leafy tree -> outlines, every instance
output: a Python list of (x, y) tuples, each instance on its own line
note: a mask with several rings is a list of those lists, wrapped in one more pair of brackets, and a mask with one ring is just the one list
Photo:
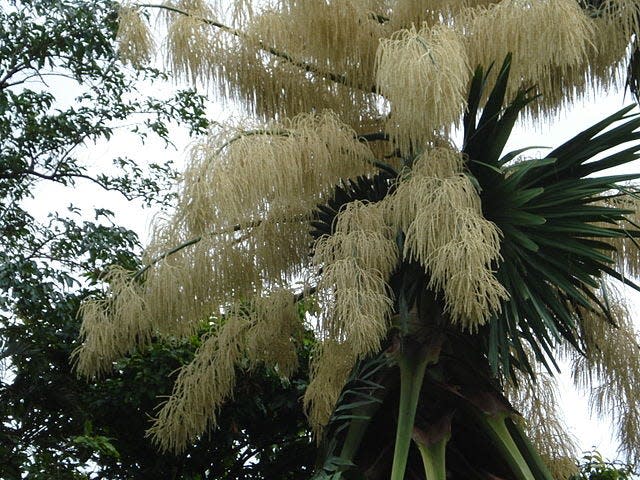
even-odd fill
[(600, 453), (594, 450), (583, 455), (579, 464), (579, 473), (573, 476), (570, 480), (629, 480), (633, 478), (633, 470), (631, 466), (622, 462), (614, 461), (609, 461), (602, 457)]
[[(255, 118), (238, 127), (218, 128), (193, 154), (174, 216), (159, 223), (139, 270), (110, 269), (108, 294), (83, 303), (82, 347), (77, 351), (78, 371), (92, 378), (109, 373), (116, 358), (149, 344), (154, 337), (191, 336), (206, 320), (212, 325), (190, 364), (182, 367), (170, 398), (164, 403), (150, 431), (163, 451), (180, 452), (224, 418), (220, 410), (237, 389), (238, 368), (251, 371), (267, 364), (285, 378), (294, 371), (304, 326), (296, 304), (311, 301), (318, 311), (305, 319), (315, 327), (319, 341), (313, 353), (304, 404), (319, 443), (317, 478), (539, 479), (566, 478), (573, 474), (572, 447), (555, 414), (552, 377), (560, 357), (572, 359), (577, 383), (593, 390), (593, 402), (602, 412), (613, 413), (623, 446), (633, 462), (638, 461), (640, 356), (619, 284), (640, 290), (634, 279), (639, 271), (636, 174), (614, 175), (606, 171), (637, 159), (639, 116), (626, 107), (547, 153), (523, 158), (525, 150), (502, 153), (514, 125), (522, 115), (535, 123), (551, 117), (595, 88), (621, 86), (625, 63), (631, 62), (629, 85), (637, 85), (635, 59), (627, 59), (627, 48), (640, 32), (637, 1), (445, 1), (439, 2), (356, 0), (258, 2), (234, 1), (228, 10), (201, 0), (178, 0), (159, 5), (123, 5), (120, 36), (123, 52), (142, 51), (139, 39), (146, 37), (144, 12), (159, 10), (167, 20), (166, 67), (241, 105)], [(463, 138), (455, 142), (452, 125), (463, 126)]]
[[(28, 200), (44, 204), (51, 201), (47, 189), (38, 189), (44, 183), (55, 183), (72, 189), (82, 181), (159, 208), (172, 202), (175, 172), (171, 162), (152, 163), (143, 158), (115, 158), (112, 166), (83, 161), (83, 148), (118, 137), (117, 132), (129, 129), (143, 142), (153, 135), (169, 145), (171, 125), (182, 124), (195, 136), (207, 129), (203, 97), (190, 90), (179, 91), (171, 98), (153, 98), (142, 90), (160, 84), (167, 76), (130, 58), (136, 69), (118, 60), (116, 39), (118, 24), (116, 4), (109, 1), (4, 1), (0, 13), (0, 311), (0, 352), (4, 367), (0, 381), (0, 479), (149, 478), (267, 478), (280, 468), (293, 473), (310, 465), (310, 443), (301, 408), (293, 409), (307, 380), (304, 368), (286, 384), (266, 368), (241, 378), (238, 387), (244, 394), (224, 408), (225, 419), (213, 442), (208, 436), (194, 442), (183, 455), (160, 455), (144, 435), (158, 397), (169, 395), (175, 378), (170, 373), (191, 360), (199, 342), (198, 336), (184, 340), (163, 340), (120, 359), (113, 374), (102, 383), (85, 382), (72, 371), (71, 356), (79, 334), (78, 306), (85, 296), (100, 293), (100, 276), (110, 266), (136, 270), (140, 246), (136, 233), (116, 225), (111, 211), (100, 207), (91, 214), (71, 205), (65, 212), (52, 209), (44, 222), (30, 212)], [(238, 474), (248, 457), (252, 466)], [(300, 355), (307, 357), (309, 346), (301, 346)]]

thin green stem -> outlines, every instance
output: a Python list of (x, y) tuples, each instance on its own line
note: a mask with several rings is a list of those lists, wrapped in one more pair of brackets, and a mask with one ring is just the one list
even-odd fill
[(154, 258), (147, 264), (136, 271), (132, 277), (132, 280), (136, 280), (146, 273), (152, 266), (178, 252), (190, 246), (194, 245), (198, 243), (202, 240), (201, 236), (194, 238), (175, 247)]
[[(262, 221), (256, 221), (245, 224), (238, 224), (225, 229), (210, 232), (205, 235), (195, 237), (168, 250), (150, 260), (146, 265), (142, 267), (133, 274), (132, 279), (135, 280), (139, 278), (147, 272), (153, 266), (163, 260), (177, 253), (186, 248), (197, 244), (205, 238), (212, 237), (219, 235), (228, 234), (258, 227), (262, 224)], [(304, 221), (307, 219), (303, 216), (296, 216), (287, 222)], [(234, 239), (234, 243), (240, 243), (246, 240), (248, 238), (246, 234), (245, 236)]]
[(489, 415), (481, 413), (477, 413), (477, 417), (484, 429), (500, 452), (511, 469), (517, 480), (537, 480), (531, 470), (528, 464), (510, 433), (505, 423), (506, 414), (501, 414)]
[[(135, 280), (143, 275), (153, 266), (159, 262), (173, 255), (186, 248), (196, 244), (203, 240), (203, 236), (197, 236), (187, 241), (172, 248), (152, 259), (144, 266), (135, 272), (132, 279)], [(259, 226), (261, 222), (253, 222), (246, 225), (236, 225), (224, 230), (209, 233), (208, 236), (213, 236), (241, 231), (242, 230)]]
[(294, 131), (282, 129), (258, 129), (254, 130), (245, 130), (230, 139), (215, 150), (214, 156), (219, 155), (222, 151), (233, 143), (246, 137), (253, 136), (261, 135), (270, 136), (289, 136), (295, 133)]
[(511, 435), (527, 462), (533, 472), (535, 477), (546, 480), (554, 480), (548, 468), (542, 459), (537, 449), (533, 446), (520, 425), (510, 418), (506, 418), (505, 424)]

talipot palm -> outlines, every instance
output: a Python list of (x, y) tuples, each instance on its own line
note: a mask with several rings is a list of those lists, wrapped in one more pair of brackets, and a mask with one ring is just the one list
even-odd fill
[[(569, 477), (572, 446), (554, 413), (551, 381), (560, 357), (572, 359), (578, 383), (595, 389), (594, 402), (603, 410), (613, 410), (624, 449), (634, 458), (639, 444), (640, 397), (633, 392), (640, 381), (638, 347), (616, 283), (639, 290), (633, 279), (640, 269), (634, 174), (609, 175), (606, 171), (637, 159), (640, 117), (627, 107), (542, 156), (526, 158), (527, 150), (502, 153), (518, 117), (540, 120), (578, 100), (594, 86), (616, 86), (629, 42), (639, 33), (637, 1), (584, 2), (539, 0), (422, 2), (362, 0), (283, 1), (265, 8), (238, 0), (228, 18), (203, 1), (185, 0), (161, 5), (124, 5), (121, 37), (127, 58), (134, 64), (150, 57), (140, 10), (158, 8), (168, 15), (167, 66), (243, 104), (257, 119), (236, 128), (219, 128), (193, 149), (175, 214), (157, 225), (141, 272), (110, 271), (105, 297), (84, 303), (83, 346), (77, 351), (77, 369), (84, 375), (98, 375), (110, 369), (113, 359), (158, 336), (190, 335), (205, 324), (211, 327), (192, 363), (182, 368), (172, 395), (164, 404), (149, 432), (162, 449), (178, 451), (214, 425), (221, 404), (233, 394), (236, 370), (267, 364), (286, 377), (297, 368), (296, 346), (303, 340), (298, 303), (315, 306), (305, 320), (315, 328), (317, 340), (304, 406), (319, 441), (318, 478), (495, 478), (531, 480)], [(463, 138), (457, 147), (451, 135), (455, 124), (462, 126)]]
[[(606, 284), (600, 283), (608, 276), (638, 290), (637, 284), (619, 272), (628, 270), (618, 251), (635, 248), (638, 232), (632, 217), (635, 191), (627, 182), (637, 179), (637, 174), (589, 177), (595, 173), (636, 160), (639, 144), (611, 154), (610, 148), (637, 140), (640, 117), (627, 107), (566, 142), (543, 158), (514, 161), (519, 151), (500, 156), (519, 111), (536, 98), (523, 91), (505, 109), (502, 105), (510, 60), (506, 60), (479, 119), (475, 116), (486, 78), (478, 68), (472, 82), (464, 125), (463, 170), (480, 193), (483, 216), (496, 224), (502, 233), (500, 255), (494, 262), (495, 275), (509, 295), (485, 324), (470, 332), (453, 326), (445, 295), (430, 285), (429, 274), (410, 258), (400, 261), (388, 281), (395, 302), (390, 332), (382, 355), (388, 359), (386, 369), (378, 369), (376, 395), (351, 401), (345, 395), (338, 404), (341, 413), (352, 409), (357, 418), (346, 435), (330, 430), (332, 450), (327, 459), (327, 471), (336, 464), (354, 466), (368, 478), (388, 478), (391, 464), (391, 478), (404, 478), (404, 467), (411, 438), (421, 454), (412, 460), (424, 466), (412, 478), (473, 478), (552, 478), (571, 472), (566, 457), (548, 458), (553, 474), (523, 432), (521, 416), (505, 396), (505, 385), (540, 381), (540, 365), (551, 375), (558, 369), (559, 344), (581, 356), (592, 348), (589, 330), (594, 319), (613, 330), (627, 327), (620, 311), (607, 295)], [(339, 188), (333, 200), (318, 208), (315, 236), (334, 234), (335, 218), (348, 202), (383, 202), (397, 193), (398, 177), (385, 172), (369, 179)], [(398, 408), (397, 437), (390, 436), (389, 409)], [(629, 452), (637, 444), (636, 432), (626, 431)], [(405, 233), (398, 231), (398, 249), (406, 252)], [(400, 384), (389, 371), (399, 370)], [(363, 442), (362, 452), (351, 442)], [(380, 362), (380, 354), (368, 362)], [(634, 397), (626, 398), (635, 407)], [(458, 239), (455, 246), (465, 248)]]

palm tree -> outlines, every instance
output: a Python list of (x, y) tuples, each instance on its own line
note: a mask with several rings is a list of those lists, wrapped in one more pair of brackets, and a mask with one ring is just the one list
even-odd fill
[[(475, 73), (468, 101), (469, 111), (464, 120), (464, 171), (480, 194), (483, 217), (495, 223), (502, 233), (500, 253), (493, 266), (497, 278), (509, 295), (486, 323), (473, 330), (462, 330), (451, 320), (453, 308), (447, 306), (446, 292), (433, 287), (433, 279), (411, 256), (399, 262), (388, 281), (394, 298), (394, 321), (381, 353), (363, 361), (352, 374), (329, 424), (324, 474), (353, 466), (367, 478), (486, 478), (551, 479), (570, 471), (560, 457), (551, 463), (553, 475), (524, 432), (521, 416), (505, 395), (505, 385), (542, 381), (536, 363), (552, 375), (558, 368), (559, 345), (589, 359), (595, 347), (592, 322), (599, 322), (600, 328), (623, 329), (625, 321), (609, 297), (604, 279), (609, 276), (639, 291), (640, 286), (616, 270), (616, 255), (626, 248), (636, 248), (637, 226), (628, 216), (637, 191), (625, 183), (638, 178), (638, 174), (591, 176), (637, 159), (638, 144), (612, 154), (611, 148), (637, 139), (640, 118), (627, 107), (586, 130), (542, 158), (514, 161), (522, 150), (500, 156), (519, 112), (536, 97), (523, 90), (506, 108), (502, 105), (511, 59), (506, 59), (478, 120), (476, 115), (487, 79), (480, 67)], [(388, 172), (339, 188), (328, 205), (319, 207), (316, 236), (335, 234), (336, 217), (348, 202), (383, 202), (403, 187), (402, 180)], [(410, 459), (409, 474), (404, 473), (411, 438), (422, 456)], [(397, 235), (398, 249), (406, 252), (406, 231)], [(629, 339), (632, 354), (638, 355), (635, 339)], [(630, 451), (636, 440), (634, 433), (629, 440)], [(397, 420), (388, 413), (399, 409)], [(453, 239), (460, 248), (465, 248), (460, 239)], [(620, 239), (630, 241), (626, 247), (621, 247)], [(411, 179), (413, 170), (403, 175)]]
[[(571, 450), (553, 415), (553, 395), (547, 384), (562, 357), (574, 361), (576, 381), (595, 386), (595, 402), (603, 411), (613, 407), (626, 451), (638, 460), (640, 397), (633, 392), (640, 381), (638, 346), (614, 282), (639, 290), (633, 279), (640, 271), (634, 175), (604, 175), (608, 169), (635, 161), (639, 144), (613, 150), (639, 138), (640, 118), (628, 107), (593, 126), (541, 158), (522, 159), (526, 149), (502, 154), (518, 116), (543, 117), (580, 98), (591, 86), (615, 84), (630, 39), (639, 33), (636, 3), (625, 0), (598, 2), (533, 0), (436, 2), (352, 0), (282, 2), (279, 9), (254, 12), (239, 1), (229, 26), (216, 17), (211, 6), (201, 0), (182, 0), (160, 6), (124, 6), (121, 14), (123, 51), (133, 64), (146, 61), (150, 44), (139, 9), (158, 7), (168, 14), (168, 66), (196, 81), (204, 81), (268, 121), (241, 128), (218, 128), (194, 150), (175, 214), (158, 223), (142, 269), (134, 273), (113, 269), (105, 279), (109, 287), (104, 297), (84, 303), (83, 345), (76, 354), (78, 371), (96, 376), (110, 370), (114, 359), (159, 335), (188, 336), (207, 325), (210, 330), (192, 363), (181, 370), (172, 396), (165, 402), (150, 432), (162, 449), (177, 451), (215, 424), (220, 405), (233, 394), (237, 369), (266, 364), (286, 378), (297, 366), (296, 349), (304, 337), (299, 312), (302, 304), (318, 338), (303, 406), (320, 442), (317, 478), (494, 478), (532, 480), (568, 477)], [(457, 121), (464, 129), (462, 144), (456, 148), (449, 132)]]

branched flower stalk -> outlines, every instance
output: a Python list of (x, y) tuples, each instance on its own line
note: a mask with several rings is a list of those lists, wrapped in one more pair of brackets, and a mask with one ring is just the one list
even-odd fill
[[(177, 452), (215, 426), (220, 407), (233, 393), (236, 372), (266, 364), (284, 377), (292, 372), (301, 329), (312, 327), (316, 338), (303, 405), (320, 446), (316, 478), (339, 478), (350, 468), (358, 475), (401, 480), (421, 470), (429, 480), (499, 477), (526, 480), (568, 479), (573, 448), (554, 412), (554, 396), (540, 391), (541, 372), (552, 378), (559, 355), (572, 358), (577, 382), (593, 391), (594, 403), (602, 410), (613, 409), (623, 447), (636, 462), (640, 412), (636, 385), (640, 380), (636, 337), (611, 286), (617, 281), (640, 291), (636, 279), (640, 269), (637, 173), (610, 175), (608, 170), (637, 160), (640, 117), (627, 106), (545, 154), (526, 159), (527, 147), (510, 153), (502, 152), (517, 121), (544, 122), (596, 90), (624, 86), (628, 44), (639, 35), (639, 2), (628, 0), (597, 2), (566, 0), (397, 0), (283, 0), (277, 2), (174, 0), (161, 4), (126, 4), (121, 12), (121, 53), (133, 66), (154, 58), (143, 10), (159, 10), (167, 22), (164, 50), (166, 65), (177, 76), (201, 85), (247, 114), (246, 126), (214, 130), (192, 150), (175, 214), (157, 223), (139, 273), (110, 272), (105, 296), (86, 301), (77, 369), (85, 375), (105, 374), (116, 359), (158, 336), (190, 336), (205, 323), (211, 329), (192, 363), (182, 368), (174, 389), (149, 431), (161, 449)], [(303, 298), (315, 305), (313, 317), (296, 316), (296, 303)], [(450, 134), (457, 125), (464, 133), (458, 145)]]
[[(262, 51), (287, 62), (303, 71), (345, 86), (375, 93), (376, 89), (374, 86), (368, 87), (352, 84), (346, 76), (323, 70), (310, 63), (298, 60), (287, 53), (272, 47), (259, 40), (257, 44)], [(240, 30), (231, 27), (215, 20), (198, 16), (193, 14), (186, 10), (167, 4), (157, 4), (139, 3), (134, 5), (139, 8), (154, 9), (163, 10), (192, 18), (212, 27), (222, 30), (226, 33), (244, 40), (249, 40), (248, 35)]]

